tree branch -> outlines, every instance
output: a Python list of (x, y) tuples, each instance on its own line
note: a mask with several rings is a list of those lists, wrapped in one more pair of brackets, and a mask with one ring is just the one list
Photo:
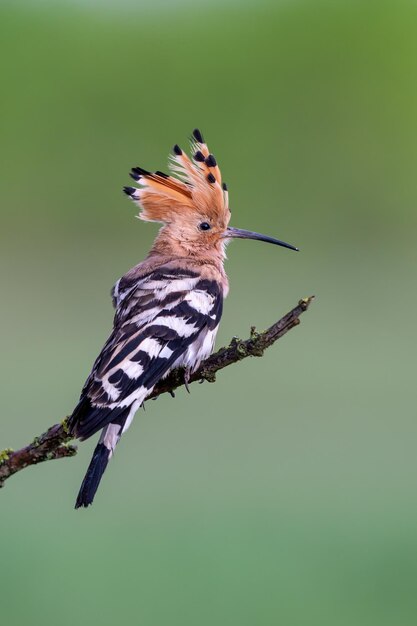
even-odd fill
[[(220, 349), (209, 357), (190, 377), (188, 382), (203, 381), (214, 382), (218, 371), (249, 356), (262, 356), (264, 351), (289, 331), (300, 323), (299, 317), (309, 306), (313, 300), (314, 296), (299, 300), (299, 304), (283, 317), (263, 332), (257, 332), (255, 326), (251, 328), (250, 338), (244, 340), (234, 337), (228, 346)], [(27, 467), (44, 461), (66, 457), (73, 456), (77, 453), (77, 447), (69, 444), (73, 437), (68, 431), (67, 418), (60, 423), (54, 425), (24, 448), (16, 451), (8, 448), (0, 452), (0, 488), (4, 486), (5, 480), (17, 472)], [(175, 389), (185, 384), (183, 369), (177, 369), (172, 372), (164, 379), (157, 384), (148, 399), (154, 399), (166, 392), (173, 394)]]

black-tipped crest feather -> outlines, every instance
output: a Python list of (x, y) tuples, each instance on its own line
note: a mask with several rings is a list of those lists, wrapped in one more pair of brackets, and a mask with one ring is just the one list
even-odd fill
[(197, 142), (201, 143), (205, 143), (202, 134), (199, 129), (194, 129), (193, 134), (193, 135)]

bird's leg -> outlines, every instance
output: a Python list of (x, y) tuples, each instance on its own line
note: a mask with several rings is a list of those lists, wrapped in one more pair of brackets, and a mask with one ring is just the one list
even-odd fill
[(188, 384), (190, 379), (191, 371), (189, 368), (185, 368), (184, 371), (184, 384), (186, 389), (188, 393), (190, 393), (189, 384)]

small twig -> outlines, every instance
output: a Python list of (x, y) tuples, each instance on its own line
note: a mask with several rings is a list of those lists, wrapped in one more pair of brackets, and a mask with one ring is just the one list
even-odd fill
[[(250, 337), (244, 341), (234, 337), (228, 346), (220, 349), (201, 364), (200, 368), (190, 375), (187, 381), (188, 385), (197, 381), (215, 382), (216, 374), (219, 370), (250, 356), (262, 356), (264, 351), (290, 330), (300, 323), (299, 317), (309, 306), (313, 300), (314, 296), (299, 300), (299, 304), (283, 317), (263, 332), (257, 332), (254, 326), (251, 330)], [(60, 423), (54, 425), (28, 445), (20, 450), (14, 451), (9, 448), (0, 452), (0, 487), (4, 486), (5, 480), (17, 472), (29, 466), (48, 460), (61, 458), (75, 455), (78, 447), (68, 444), (74, 438), (68, 432), (66, 418)], [(169, 376), (157, 384), (148, 399), (154, 399), (164, 393), (169, 393), (174, 397), (174, 390), (185, 384), (184, 370), (174, 370)]]

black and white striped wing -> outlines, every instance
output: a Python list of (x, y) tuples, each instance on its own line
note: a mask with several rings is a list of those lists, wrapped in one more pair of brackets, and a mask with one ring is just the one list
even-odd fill
[(180, 366), (193, 370), (211, 353), (222, 312), (223, 297), (220, 285), (215, 281), (201, 279), (194, 271), (160, 269), (134, 282), (122, 278), (116, 286), (113, 294), (117, 308), (113, 332), (98, 358), (84, 387), (80, 401), (71, 418), (71, 427), (76, 436), (85, 439), (110, 423), (118, 423), (126, 430), (135, 412), (150, 393), (156, 383), (175, 367)]

